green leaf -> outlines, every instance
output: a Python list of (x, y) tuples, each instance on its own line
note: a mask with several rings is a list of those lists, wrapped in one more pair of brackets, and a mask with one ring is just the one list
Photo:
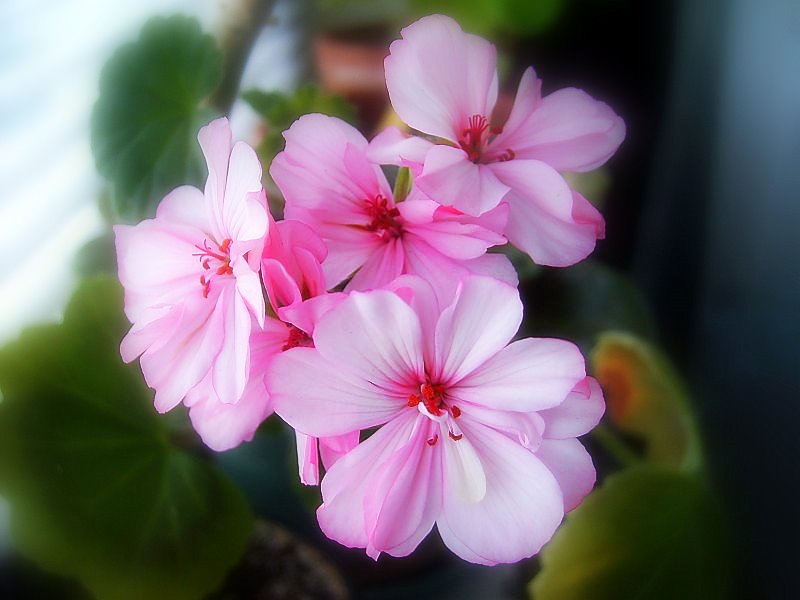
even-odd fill
[(542, 569), (529, 585), (530, 598), (537, 600), (711, 600), (728, 598), (729, 563), (727, 525), (720, 502), (702, 480), (692, 475), (654, 468), (642, 468), (625, 471), (612, 476), (579, 507), (568, 515), (565, 523), (540, 555)]
[(304, 114), (319, 113), (340, 118), (352, 124), (356, 121), (355, 110), (347, 101), (338, 96), (324, 92), (317, 86), (309, 84), (299, 88), (292, 94), (277, 92), (267, 92), (255, 89), (244, 92), (241, 97), (264, 119), (266, 127), (263, 139), (258, 148), (258, 153), (264, 167), (265, 177), (273, 158), (284, 148), (283, 131), (289, 128), (294, 121)]
[(461, 0), (411, 0), (412, 11), (417, 17), (435, 13), (447, 14), (457, 20), (465, 31), (496, 39), (500, 34), (511, 34), (524, 37), (542, 33), (553, 26), (566, 8), (567, 0), (472, 0), (468, 3)]
[(200, 127), (215, 115), (201, 103), (216, 87), (221, 77), (221, 54), (212, 36), (202, 33), (197, 20), (180, 15), (167, 18), (153, 18), (145, 24), (137, 41), (121, 46), (105, 65), (100, 78), (100, 93), (92, 115), (92, 147), (98, 171), (113, 183), (113, 207), (123, 220), (134, 222), (154, 214), (155, 208), (163, 196), (179, 184), (200, 184), (206, 175), (196, 136)]
[(73, 270), (78, 276), (85, 277), (101, 274), (117, 274), (117, 269), (115, 243), (113, 232), (109, 230), (94, 238), (79, 248), (73, 260)]
[(47, 569), (78, 578), (96, 597), (112, 599), (195, 599), (214, 589), (243, 552), (251, 526), (250, 510), (238, 489), (213, 465), (186, 452), (170, 434), (165, 417), (157, 415), (136, 364), (124, 365), (119, 356), (119, 342), (127, 327), (122, 311), (122, 294), (118, 283), (108, 277), (84, 281), (68, 306), (62, 324), (41, 326), (27, 330), (20, 339), (0, 351), (0, 489), (11, 505), (12, 534), (20, 551)]
[(678, 373), (665, 356), (652, 345), (629, 333), (612, 331), (601, 334), (591, 354), (591, 371), (603, 387), (607, 409), (606, 417), (617, 429), (643, 440), (645, 448), (645, 458), (652, 463), (692, 470), (702, 467), (702, 454), (700, 438), (687, 391)]

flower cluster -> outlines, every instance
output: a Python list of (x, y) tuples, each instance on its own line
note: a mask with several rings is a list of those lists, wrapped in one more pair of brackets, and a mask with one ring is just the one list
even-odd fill
[[(394, 111), (420, 135), (408, 136), (391, 127), (369, 141), (344, 121), (318, 114), (304, 115), (285, 133), (286, 149), (274, 159), (270, 173), (285, 197), (285, 220), (276, 222), (269, 213), (257, 154), (244, 142), (233, 143), (226, 118), (202, 127), (198, 137), (210, 173), (204, 191), (184, 185), (163, 198), (154, 219), (115, 228), (120, 278), (125, 289), (125, 311), (133, 325), (120, 347), (126, 362), (138, 358), (159, 412), (186, 404), (193, 425), (209, 448), (224, 451), (252, 438), (259, 424), (274, 411), (296, 430), (300, 480), (308, 484), (321, 483), (320, 526), (328, 536), (348, 546), (365, 548), (369, 556), (410, 554), (435, 525), (447, 547), (466, 560), (486, 564), (516, 561), (536, 553), (550, 538), (564, 515), (590, 491), (596, 478), (590, 457), (576, 438), (593, 428), (604, 411), (603, 395), (573, 343), (554, 339), (513, 339), (523, 318), (516, 274), (506, 256), (486, 250), (510, 241), (541, 265), (567, 266), (587, 257), (605, 228), (600, 214), (567, 184), (559, 172), (595, 169), (612, 155), (624, 136), (624, 123), (605, 105), (572, 88), (543, 96), (533, 70), (524, 73), (510, 116), (502, 127), (490, 123), (498, 91), (495, 48), (485, 40), (465, 33), (448, 17), (431, 15), (405, 28), (385, 61), (387, 85)], [(395, 197), (381, 165), (407, 168), (414, 184)]]

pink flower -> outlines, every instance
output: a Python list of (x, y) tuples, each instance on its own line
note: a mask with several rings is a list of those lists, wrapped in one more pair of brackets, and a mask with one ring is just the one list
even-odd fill
[[(327, 255), (327, 249), (317, 234), (306, 225), (298, 221), (284, 220), (272, 225), (265, 246), (262, 261), (262, 275), (269, 300), (278, 317), (269, 321), (279, 324), (276, 331), (278, 344), (274, 351), (262, 361), (260, 369), (263, 378), (263, 373), (273, 359), (281, 353), (296, 347), (312, 347), (314, 327), (319, 318), (345, 298), (345, 293), (327, 293), (321, 265)], [(336, 436), (318, 438), (295, 431), (300, 481), (307, 485), (319, 484), (319, 458), (321, 453), (324, 466), (328, 469), (344, 454), (356, 446), (359, 440), (359, 430)]]
[[(197, 385), (188, 392), (184, 402), (190, 409), (189, 413), (193, 426), (208, 447), (218, 451), (227, 450), (253, 438), (258, 427), (274, 410), (264, 379), (265, 371), (275, 357), (292, 348), (313, 345), (311, 337), (316, 319), (343, 298), (345, 294), (329, 294), (325, 291), (320, 262), (325, 256), (325, 247), (317, 235), (302, 223), (291, 221), (274, 222), (270, 219), (262, 257), (262, 274), (268, 297), (279, 318), (267, 316), (262, 328), (253, 328), (250, 339), (250, 367), (244, 393), (236, 403), (223, 403), (215, 391), (210, 373)], [(300, 479), (307, 484), (317, 484), (319, 479), (319, 451), (323, 454), (324, 464), (329, 468), (340, 455), (354, 447), (358, 442), (358, 430), (347, 435), (319, 440), (297, 433)]]
[(383, 290), (355, 292), (319, 320), (313, 335), (315, 348), (297, 348), (278, 356), (266, 373), (276, 412), (298, 430), (310, 435), (325, 436), (380, 426), (374, 434), (337, 461), (322, 480), (323, 503), (316, 514), (325, 534), (349, 547), (363, 547), (375, 559), (382, 551), (398, 557), (411, 553), (435, 524), (448, 548), (466, 560), (484, 564), (513, 562), (534, 554), (549, 540), (564, 515), (591, 487), (595, 479), (591, 460), (574, 437), (593, 427), (603, 410), (599, 390), (585, 378), (583, 357), (575, 346), (562, 340), (529, 338), (509, 344), (522, 319), (522, 305), (515, 289), (492, 278), (471, 276), (461, 282), (451, 303), (442, 309), (432, 288), (418, 277), (403, 276)]
[(264, 326), (265, 306), (258, 273), (264, 237), (268, 226), (266, 199), (261, 183), (261, 168), (254, 150), (241, 141), (233, 145), (228, 121), (223, 117), (200, 129), (198, 138), (208, 166), (209, 174), (204, 193), (190, 185), (176, 188), (161, 201), (154, 219), (146, 220), (135, 226), (117, 225), (115, 229), (119, 276), (125, 290), (125, 311), (133, 326), (120, 345), (122, 357), (127, 363), (141, 355), (141, 367), (148, 385), (155, 389), (155, 407), (161, 413), (176, 407), (196, 386), (208, 386), (220, 403), (233, 404), (243, 399), (250, 369), (250, 342), (252, 329)]
[[(611, 157), (624, 138), (624, 123), (609, 107), (575, 88), (562, 89), (542, 98), (541, 85), (531, 67), (524, 73), (511, 114), (502, 128), (489, 127), (498, 92), (495, 47), (486, 40), (463, 32), (455, 21), (442, 15), (425, 17), (402, 30), (402, 39), (393, 42), (385, 62), (387, 85), (394, 111), (410, 126), (445, 143), (426, 143), (418, 138), (408, 142), (394, 129), (384, 133), (371, 155), (384, 157), (384, 161), (417, 166), (416, 186), (435, 201), (478, 216), (506, 201), (510, 211), (505, 234), (511, 243), (528, 253), (536, 263), (554, 266), (568, 266), (587, 256), (604, 234), (603, 218), (583, 196), (571, 190), (558, 171), (588, 171), (598, 167)], [(394, 152), (394, 161), (385, 157)]]
[(368, 141), (355, 129), (341, 120), (318, 114), (302, 116), (285, 134), (287, 148), (275, 158), (269, 172), (284, 194), (287, 218), (302, 221), (319, 233), (328, 248), (328, 257), (322, 265), (328, 288), (333, 287), (354, 274), (346, 289), (362, 290), (380, 287), (402, 274), (419, 274), (451, 293), (460, 278), (472, 272), (491, 275), (516, 285), (516, 274), (506, 257), (496, 254), (485, 254), (488, 247), (506, 242), (497, 232), (505, 226), (507, 208), (501, 207), (478, 218), (467, 216), (454, 209), (441, 206), (413, 191), (406, 202), (395, 203), (392, 192), (380, 166), (367, 159)]

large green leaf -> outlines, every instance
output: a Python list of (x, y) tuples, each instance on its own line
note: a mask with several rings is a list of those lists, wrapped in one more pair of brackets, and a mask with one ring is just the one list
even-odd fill
[(98, 171), (113, 183), (113, 205), (122, 220), (135, 221), (152, 215), (160, 199), (174, 187), (186, 183), (198, 184), (204, 179), (204, 168), (196, 137), (199, 128), (215, 115), (201, 103), (215, 88), (221, 78), (221, 55), (212, 36), (202, 33), (196, 20), (181, 15), (168, 18), (155, 18), (145, 24), (137, 41), (122, 46), (105, 65), (100, 80), (100, 94), (92, 115), (92, 146)]
[(703, 481), (692, 475), (653, 468), (640, 468), (622, 472), (610, 477), (572, 513), (541, 554), (542, 569), (529, 586), (532, 600), (711, 600), (727, 598), (727, 585), (730, 561), (727, 543), (727, 526), (719, 502)]
[(12, 532), (20, 551), (52, 571), (77, 577), (99, 598), (121, 599), (196, 598), (215, 588), (243, 552), (251, 525), (251, 514), (242, 495), (213, 465), (188, 453), (183, 447), (195, 442), (195, 436), (171, 434), (165, 417), (156, 415), (136, 364), (124, 365), (119, 356), (119, 342), (126, 328), (119, 285), (111, 279), (99, 278), (86, 281), (72, 298), (62, 324), (28, 329), (20, 339), (0, 351), (0, 387), (4, 396), (0, 408), (0, 488), (11, 504)]

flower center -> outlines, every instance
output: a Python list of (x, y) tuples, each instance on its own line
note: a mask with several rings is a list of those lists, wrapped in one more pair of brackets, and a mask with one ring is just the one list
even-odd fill
[(494, 127), (490, 129), (487, 117), (476, 114), (470, 117), (458, 140), (459, 145), (467, 154), (470, 161), (477, 163), (504, 162), (516, 158), (513, 149), (507, 149), (500, 153), (491, 153), (487, 157), (486, 150), (493, 136), (502, 132), (502, 128), (495, 129)]
[[(462, 413), (458, 407), (448, 402), (444, 386), (440, 384), (434, 384), (427, 380), (419, 388), (419, 394), (410, 394), (407, 403), (409, 407), (416, 407), (427, 416), (433, 420), (441, 422), (459, 418)], [(456, 442), (462, 438), (464, 434), (454, 432), (454, 425), (451, 421), (448, 433), (450, 439)], [(435, 446), (438, 441), (438, 433), (431, 438), (427, 440), (428, 445)]]
[(289, 329), (289, 333), (287, 339), (282, 348), (282, 351), (286, 351), (293, 348), (300, 347), (313, 347), (313, 340), (306, 332), (289, 323), (286, 324)]
[(364, 209), (367, 216), (371, 218), (370, 222), (366, 227), (369, 231), (373, 231), (380, 237), (384, 239), (392, 239), (400, 237), (402, 233), (402, 223), (399, 211), (396, 207), (390, 205), (388, 199), (380, 193), (373, 198), (366, 200)]
[(220, 244), (213, 243), (217, 248), (215, 251), (209, 244), (208, 239), (204, 239), (202, 248), (199, 244), (194, 246), (201, 252), (192, 255), (199, 257), (200, 263), (206, 273), (201, 274), (200, 281), (203, 291), (203, 297), (207, 298), (210, 292), (211, 283), (213, 276), (218, 276), (233, 275), (233, 270), (230, 264), (231, 261), (230, 254), (231, 239), (226, 239)]
[(476, 114), (469, 118), (467, 127), (462, 130), (462, 134), (458, 141), (461, 148), (465, 151), (472, 162), (480, 162), (487, 139), (486, 133), (489, 129), (488, 120), (485, 116)]

